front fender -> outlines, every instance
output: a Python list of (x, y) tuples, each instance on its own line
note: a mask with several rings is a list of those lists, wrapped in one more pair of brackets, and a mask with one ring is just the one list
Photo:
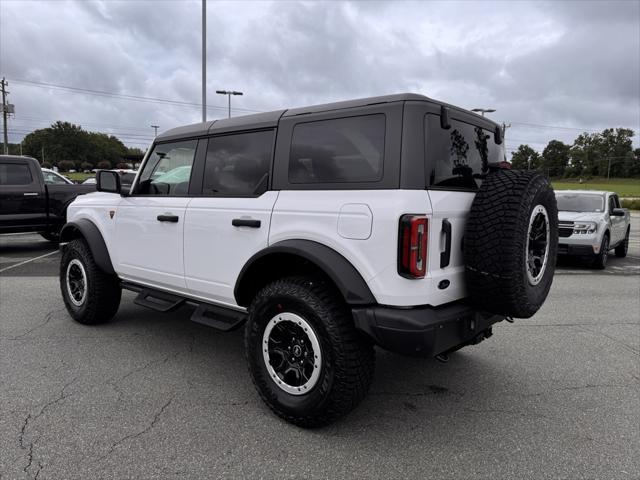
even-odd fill
[(83, 238), (88, 244), (97, 266), (104, 272), (108, 274), (115, 275), (115, 273), (105, 241), (98, 227), (92, 221), (85, 219), (81, 219), (64, 224), (60, 234), (60, 244), (65, 243), (78, 238)]

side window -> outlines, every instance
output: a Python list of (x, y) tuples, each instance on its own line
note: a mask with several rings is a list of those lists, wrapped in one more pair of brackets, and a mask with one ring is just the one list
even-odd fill
[(248, 196), (260, 194), (266, 188), (268, 180), (274, 141), (274, 130), (232, 134), (210, 138), (208, 144), (203, 185), (203, 195), (231, 196)]
[(614, 201), (614, 207), (617, 208), (621, 208), (621, 206), (618, 195), (613, 195)]
[(615, 199), (613, 195), (612, 194), (609, 198), (609, 212), (611, 212), (616, 208), (616, 204)]
[(451, 128), (446, 130), (441, 128), (439, 115), (427, 115), (425, 123), (426, 127), (425, 135), (427, 163), (432, 168), (428, 172), (428, 185), (435, 187), (444, 187), (468, 189), (476, 189), (480, 186), (482, 176), (489, 171), (489, 164), (504, 161), (504, 152), (501, 146), (495, 144), (493, 132), (480, 127), (456, 120), (451, 120)]
[(381, 114), (318, 121), (298, 124), (294, 127), (290, 154), (288, 178), (290, 183), (334, 183), (357, 182), (375, 182), (382, 179), (383, 171), (385, 132), (385, 115)]
[(0, 165), (0, 185), (4, 186), (15, 185), (28, 185), (34, 182), (28, 165), (16, 163), (4, 163)]
[(156, 145), (148, 160), (145, 164), (140, 176), (140, 180), (134, 194), (139, 195), (174, 196), (184, 196), (188, 194), (190, 175), (195, 155), (197, 140), (166, 143)]

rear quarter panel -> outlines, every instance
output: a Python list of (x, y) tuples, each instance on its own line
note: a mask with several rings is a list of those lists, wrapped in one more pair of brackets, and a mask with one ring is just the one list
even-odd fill
[[(284, 240), (299, 239), (315, 241), (333, 249), (346, 258), (362, 276), (379, 304), (396, 306), (439, 305), (464, 297), (464, 269), (459, 249), (465, 218), (458, 218), (460, 207), (460, 192), (443, 192), (435, 195), (435, 201), (442, 208), (436, 217), (433, 216), (432, 201), (428, 192), (423, 190), (383, 190), (281, 191), (273, 212), (269, 241), (270, 245)], [(397, 269), (399, 219), (403, 214), (423, 214), (429, 217), (429, 271), (425, 279), (409, 279), (399, 276)], [(447, 214), (455, 232), (459, 232), (452, 243), (451, 266), (440, 270), (439, 260), (443, 245), (440, 233), (442, 220)], [(349, 233), (350, 238), (345, 238), (345, 232), (353, 231), (339, 226), (352, 220), (358, 224), (362, 234)], [(353, 205), (366, 205), (370, 213), (370, 233), (368, 237), (364, 218), (366, 214), (365, 208), (354, 208)], [(450, 281), (450, 286), (445, 290), (438, 289), (437, 285), (445, 275)], [(465, 194), (462, 209), (467, 211), (474, 194)], [(349, 212), (355, 212), (353, 218), (340, 217), (346, 205)], [(450, 211), (443, 207), (449, 202), (451, 206)]]

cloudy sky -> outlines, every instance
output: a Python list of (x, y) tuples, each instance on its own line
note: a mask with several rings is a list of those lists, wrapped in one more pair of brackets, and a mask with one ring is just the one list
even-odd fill
[[(622, 126), (640, 131), (640, 1), (472, 2), (256, 2), (208, 2), (207, 10), (208, 119), (226, 117), (226, 98), (215, 94), (216, 89), (241, 90), (245, 96), (232, 98), (233, 115), (398, 92), (416, 92), (466, 108), (483, 107), (497, 109), (490, 118), (513, 125), (507, 132), (507, 150), (526, 142), (540, 151), (551, 138), (571, 143), (577, 134)], [(27, 133), (61, 119), (80, 124), (86, 129), (116, 134), (128, 145), (145, 148), (153, 138), (152, 124), (164, 129), (201, 120), (201, 1), (48, 1), (0, 0), (0, 74), (9, 80), (9, 101), (16, 106), (16, 116), (10, 120), (10, 141), (17, 142)]]

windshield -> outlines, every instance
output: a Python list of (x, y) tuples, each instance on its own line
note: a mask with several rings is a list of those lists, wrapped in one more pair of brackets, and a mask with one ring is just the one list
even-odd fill
[(557, 193), (556, 196), (558, 208), (559, 211), (582, 212), (603, 212), (604, 199), (603, 196), (599, 194)]

